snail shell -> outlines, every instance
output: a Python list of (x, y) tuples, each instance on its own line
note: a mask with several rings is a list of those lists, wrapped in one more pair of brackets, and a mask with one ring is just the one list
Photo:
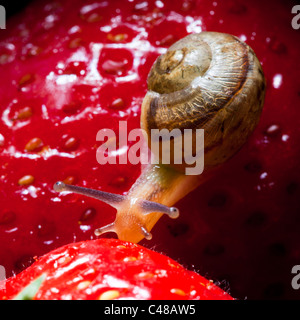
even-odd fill
[[(151, 70), (148, 77), (148, 91), (142, 104), (141, 127), (146, 131), (148, 136), (151, 137), (151, 129), (166, 129), (170, 131), (176, 128), (184, 129), (200, 129), (204, 129), (204, 136), (205, 168), (212, 167), (224, 162), (235, 154), (245, 142), (257, 124), (263, 107), (265, 88), (265, 80), (261, 66), (253, 50), (246, 44), (234, 36), (228, 34), (213, 32), (204, 32), (189, 35), (172, 45), (165, 54), (158, 57)], [(176, 165), (179, 170), (188, 165)], [(193, 152), (196, 153), (196, 147), (193, 143)], [(148, 142), (150, 146), (150, 137)]]

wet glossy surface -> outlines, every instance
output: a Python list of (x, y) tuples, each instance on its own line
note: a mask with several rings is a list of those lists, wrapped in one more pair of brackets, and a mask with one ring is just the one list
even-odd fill
[(118, 129), (119, 120), (128, 120), (128, 130), (139, 127), (140, 105), (146, 91), (146, 78), (152, 64), (158, 55), (174, 42), (189, 33), (205, 30), (232, 33), (248, 43), (255, 51), (262, 64), (267, 80), (266, 100), (260, 124), (246, 146), (210, 181), (177, 204), (181, 211), (181, 217), (173, 222), (164, 217), (153, 230), (153, 240), (142, 243), (165, 253), (189, 267), (224, 283), (236, 298), (272, 298), (297, 297), (297, 292), (290, 287), (292, 266), (300, 262), (299, 233), (299, 182), (299, 105), (300, 101), (299, 64), (299, 32), (291, 28), (291, 4), (281, 1), (273, 2), (271, 11), (266, 1), (256, 1), (249, 3), (241, 1), (90, 1), (65, 1), (49, 3), (41, 1), (26, 10), (21, 17), (15, 17), (9, 21), (6, 32), (0, 32), (0, 100), (1, 104), (0, 123), (0, 264), (5, 266), (9, 276), (32, 263), (33, 258), (69, 242), (94, 238), (93, 230), (112, 221), (115, 213), (112, 208), (94, 200), (71, 194), (60, 195), (52, 190), (53, 183), (58, 180), (111, 192), (122, 193), (127, 191), (140, 172), (140, 167), (132, 165), (99, 165), (96, 160), (96, 133), (103, 128)]
[(135, 244), (114, 239), (101, 239), (94, 241), (86, 241), (68, 245), (58, 249), (44, 256), (36, 263), (15, 277), (11, 277), (5, 284), (4, 288), (0, 286), (0, 299), (11, 299), (22, 293), (24, 288), (42, 276), (44, 278), (34, 297), (37, 300), (150, 300), (233, 300), (230, 296), (208, 280), (197, 274), (187, 270), (170, 258), (144, 248)]

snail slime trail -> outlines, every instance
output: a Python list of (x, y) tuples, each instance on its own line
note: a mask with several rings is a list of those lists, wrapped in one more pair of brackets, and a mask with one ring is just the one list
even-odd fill
[[(186, 163), (192, 167), (185, 167), (184, 175), (198, 175), (202, 173), (204, 168), (204, 129), (196, 129), (194, 133), (192, 129), (179, 130), (181, 128), (175, 128), (170, 131), (167, 129), (150, 129), (150, 138), (144, 129), (133, 129), (128, 134), (126, 121), (119, 121), (118, 147), (117, 144), (117, 136), (113, 130), (109, 129), (102, 129), (97, 132), (96, 141), (105, 142), (97, 149), (96, 158), (99, 164), (127, 164), (128, 162), (132, 164), (140, 164), (144, 165), (149, 164), (161, 164), (165, 165)], [(128, 142), (136, 142), (130, 147), (128, 147)], [(147, 141), (150, 141), (150, 151), (148, 147)], [(122, 149), (122, 153), (117, 151)], [(125, 149), (129, 152), (124, 152)]]
[[(173, 205), (179, 200), (205, 181), (213, 171), (236, 153), (244, 144), (258, 123), (264, 102), (265, 90), (265, 80), (261, 65), (254, 52), (248, 45), (233, 35), (214, 32), (203, 32), (198, 34), (191, 34), (173, 44), (166, 53), (158, 57), (150, 70), (147, 81), (148, 90), (141, 106), (141, 130), (155, 159), (155, 163), (150, 162), (141, 173), (126, 195), (113, 194), (58, 182), (53, 186), (56, 191), (70, 191), (98, 199), (107, 203), (117, 209), (115, 221), (94, 231), (97, 236), (110, 231), (117, 233), (119, 239), (137, 243), (144, 238), (152, 239), (151, 230), (163, 214), (167, 214), (170, 218), (178, 218), (179, 212)], [(195, 168), (195, 159), (201, 159), (203, 149), (205, 160), (203, 174), (186, 174), (186, 170)], [(115, 142), (115, 134), (108, 129), (107, 141), (103, 147), (105, 152), (109, 152), (108, 145)], [(204, 131), (204, 139), (195, 139), (199, 129)], [(152, 129), (158, 134), (155, 140), (151, 136)], [(140, 133), (134, 132), (131, 138), (137, 138)], [(104, 135), (100, 132), (99, 140), (103, 141)], [(165, 164), (166, 156), (170, 158), (169, 164)], [(170, 142), (167, 146), (163, 144), (166, 139)], [(202, 140), (203, 148), (198, 147)], [(187, 155), (183, 150), (190, 150)], [(201, 173), (203, 168), (198, 164)], [(179, 131), (182, 138), (178, 139)], [(152, 139), (156, 142), (152, 146)]]

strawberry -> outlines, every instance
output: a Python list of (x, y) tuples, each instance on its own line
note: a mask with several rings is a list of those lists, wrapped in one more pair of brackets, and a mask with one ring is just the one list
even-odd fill
[(74, 243), (66, 245), (48, 253), (38, 259), (35, 263), (15, 277), (8, 279), (0, 292), (0, 299), (21, 299), (48, 300), (59, 299), (85, 300), (98, 299), (102, 300), (125, 299), (164, 300), (178, 299), (189, 300), (233, 300), (230, 296), (215, 285), (195, 272), (189, 271), (173, 260), (163, 255), (132, 243), (113, 239), (101, 239)]
[(255, 299), (272, 298), (297, 298), (299, 293), (290, 286), (292, 265), (299, 264), (299, 208), (299, 120), (297, 107), (300, 101), (297, 61), (300, 53), (297, 30), (291, 28), (291, 7), (278, 0), (272, 2), (272, 11), (267, 2), (256, 0), (250, 4), (241, 0), (219, 1), (200, 0), (132, 1), (102, 1), (64, 0), (58, 1), (34, 1), (20, 14), (9, 19), (6, 30), (0, 30), (0, 64), (3, 77), (0, 78), (0, 242), (0, 265), (5, 266), (7, 277), (16, 274), (31, 264), (36, 257), (68, 243), (95, 238), (93, 230), (114, 220), (115, 212), (108, 206), (95, 200), (71, 194), (59, 195), (52, 190), (53, 182), (60, 180), (68, 183), (121, 194), (127, 191), (140, 173), (140, 165), (99, 165), (96, 160), (96, 134), (100, 129), (109, 128), (117, 132), (119, 120), (127, 120), (128, 130), (139, 127), (140, 105), (146, 90), (146, 78), (152, 64), (158, 55), (175, 41), (189, 33), (205, 30), (231, 33), (245, 41), (254, 49), (262, 64), (267, 80), (266, 100), (260, 123), (247, 145), (210, 180), (177, 204), (182, 214), (178, 220), (162, 219), (153, 231), (153, 240), (141, 244), (163, 251), (171, 257), (206, 274), (230, 287), (234, 297)]

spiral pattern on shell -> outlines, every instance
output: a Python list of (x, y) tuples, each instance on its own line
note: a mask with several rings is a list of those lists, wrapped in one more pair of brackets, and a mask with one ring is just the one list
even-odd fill
[[(204, 32), (189, 35), (172, 45), (165, 54), (158, 57), (151, 70), (148, 77), (148, 91), (142, 104), (141, 125), (151, 138), (150, 129), (166, 129), (170, 131), (176, 128), (182, 129), (204, 129), (204, 137), (205, 167), (212, 167), (224, 162), (236, 153), (245, 142), (256, 126), (259, 120), (263, 105), (265, 92), (265, 78), (259, 61), (251, 48), (236, 37), (228, 34), (213, 32)], [(185, 164), (177, 166), (180, 170)]]

